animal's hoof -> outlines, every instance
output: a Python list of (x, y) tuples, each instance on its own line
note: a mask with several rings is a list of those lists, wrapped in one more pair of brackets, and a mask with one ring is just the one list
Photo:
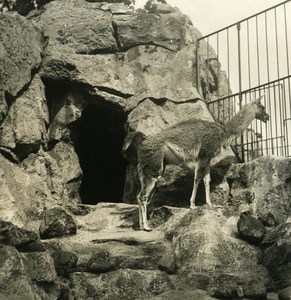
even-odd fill
[(148, 227), (144, 227), (143, 230), (148, 232), (152, 231), (152, 228)]
[(195, 205), (191, 205), (190, 208), (192, 210), (193, 210), (197, 207)]

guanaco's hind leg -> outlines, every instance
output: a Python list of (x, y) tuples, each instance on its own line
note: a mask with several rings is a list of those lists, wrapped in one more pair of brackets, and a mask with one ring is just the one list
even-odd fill
[(212, 205), (210, 198), (210, 184), (211, 180), (210, 171), (210, 164), (208, 164), (205, 169), (205, 173), (204, 178), (203, 177), (204, 182), (206, 197), (206, 204), (211, 205)]
[(148, 224), (147, 213), (147, 207), (153, 193), (156, 183), (157, 179), (156, 178), (152, 178), (145, 180), (143, 178), (140, 179), (141, 186), (141, 190), (139, 194), (138, 194), (139, 214), (139, 222), (140, 228), (141, 230), (150, 231), (151, 229)]

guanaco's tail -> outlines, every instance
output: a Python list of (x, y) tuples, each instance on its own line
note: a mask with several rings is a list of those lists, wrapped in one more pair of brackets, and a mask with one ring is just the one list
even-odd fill
[(127, 135), (124, 141), (124, 143), (122, 149), (122, 155), (130, 162), (134, 164), (137, 164), (137, 154), (139, 145), (146, 139), (146, 137), (142, 132), (136, 131), (137, 132), (132, 132)]

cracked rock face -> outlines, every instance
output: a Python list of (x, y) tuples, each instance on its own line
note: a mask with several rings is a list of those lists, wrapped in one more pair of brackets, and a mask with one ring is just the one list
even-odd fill
[[(20, 16), (15, 13), (1, 13), (0, 29), (1, 39), (0, 47), (2, 51), (0, 76), (1, 80), (0, 93), (0, 153), (7, 159), (19, 164), (25, 179), (19, 179), (20, 185), (31, 188), (23, 196), (39, 195), (23, 202), (30, 203), (31, 210), (14, 198), (18, 193), (12, 187), (13, 177), (3, 176), (6, 195), (4, 201), (9, 211), (9, 218), (24, 217), (30, 211), (35, 216), (39, 216), (45, 204), (50, 207), (63, 202), (74, 203), (78, 202), (95, 203), (99, 201), (131, 201), (136, 195), (136, 188), (129, 185), (138, 183), (133, 166), (129, 165), (120, 155), (122, 145), (126, 132), (139, 130), (147, 135), (154, 133), (176, 122), (192, 117), (212, 119), (195, 86), (196, 75), (195, 64), (195, 43), (200, 34), (192, 25), (188, 18), (175, 9), (159, 4), (156, 12), (151, 9), (134, 13), (128, 1), (111, 1), (107, 2), (75, 0), (71, 1), (26, 1), (27, 6), (33, 3), (39, 9), (29, 8), (29, 14), (16, 0), (5, 2), (11, 10), (16, 10), (27, 17)], [(105, 192), (97, 194), (103, 186)], [(106, 191), (117, 191), (109, 195)], [(124, 194), (124, 184), (127, 188)], [(5, 163), (2, 168), (7, 169)]]

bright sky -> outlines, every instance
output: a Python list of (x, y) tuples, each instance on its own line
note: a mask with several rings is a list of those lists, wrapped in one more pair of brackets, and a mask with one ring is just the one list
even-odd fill
[[(249, 16), (280, 3), (285, 2), (282, 0), (166, 0), (170, 5), (178, 7), (182, 12), (190, 17), (194, 26), (204, 35), (212, 32), (236, 22)], [(136, 0), (136, 8), (142, 8), (147, 1), (148, 0)]]

